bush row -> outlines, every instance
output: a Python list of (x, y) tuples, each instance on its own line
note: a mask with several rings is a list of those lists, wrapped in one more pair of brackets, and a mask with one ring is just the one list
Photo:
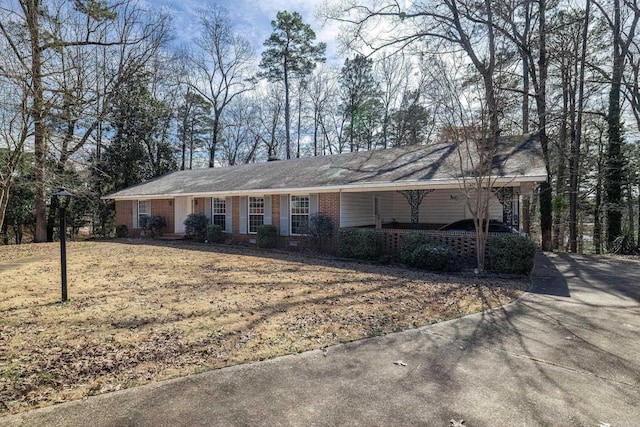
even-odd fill
[[(434, 271), (455, 271), (459, 269), (458, 257), (455, 250), (446, 244), (435, 242), (426, 234), (416, 232), (403, 235), (399, 250), (399, 258), (401, 262), (414, 267)], [(492, 238), (488, 243), (488, 268), (494, 272), (505, 273), (529, 274), (533, 268), (536, 249), (535, 243), (527, 237), (516, 234), (504, 234)], [(340, 229), (338, 233), (338, 246), (339, 254), (344, 257), (378, 262), (384, 259), (384, 253), (382, 237), (375, 229)], [(184, 222), (186, 235), (197, 242), (223, 242), (223, 232), (220, 226), (209, 224), (208, 218), (202, 214), (190, 214)], [(257, 231), (256, 245), (262, 248), (272, 248), (278, 245), (278, 228), (273, 225), (261, 225)], [(319, 215), (310, 220), (310, 230), (315, 230), (310, 236), (313, 240), (333, 235), (333, 224), (329, 218)], [(151, 216), (144, 219), (140, 226), (154, 235), (167, 225), (165, 219), (160, 216)], [(128, 237), (127, 225), (119, 225), (116, 229), (116, 237)]]

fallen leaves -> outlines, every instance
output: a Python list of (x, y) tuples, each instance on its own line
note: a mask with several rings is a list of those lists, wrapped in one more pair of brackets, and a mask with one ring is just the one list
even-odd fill
[(313, 349), (321, 349), (339, 343), (424, 325), (505, 303), (520, 295), (527, 282), (470, 276), (444, 276), (399, 268), (234, 247), (156, 243), (70, 242), (68, 249), (69, 302), (60, 305), (58, 245), (52, 244), (31, 245), (31, 249), (4, 246), (0, 252), (0, 310), (3, 320), (0, 330), (0, 414), (17, 412), (36, 407), (130, 387), (151, 381)]

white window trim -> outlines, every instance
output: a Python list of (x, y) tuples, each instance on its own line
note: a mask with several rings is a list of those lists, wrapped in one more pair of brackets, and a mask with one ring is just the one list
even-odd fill
[[(307, 220), (308, 220), (310, 216), (311, 208), (310, 203), (311, 205), (311, 199), (310, 195), (306, 194), (294, 194), (289, 196), (289, 230), (291, 236), (303, 236), (306, 234), (294, 233), (293, 230), (293, 217), (294, 213), (292, 212), (294, 207), (293, 199), (294, 197), (303, 198), (303, 197), (307, 198), (307, 214), (306, 212)], [(300, 214), (298, 213), (294, 215), (305, 215), (305, 214)]]
[[(256, 231), (251, 231), (251, 217), (261, 215), (263, 219), (262, 225), (264, 224), (265, 212), (265, 196), (249, 196), (247, 199), (247, 234), (257, 234), (257, 228)], [(262, 199), (262, 214), (251, 213), (251, 199)]]
[(142, 214), (150, 218), (151, 214), (151, 204), (149, 200), (137, 200), (137, 210), (136, 227), (133, 228), (142, 228), (140, 224), (140, 209), (141, 203), (144, 207), (145, 213)]
[[(226, 214), (227, 206), (226, 199), (224, 198), (217, 198), (213, 197), (215, 198), (211, 198), (211, 224), (215, 224), (215, 217), (216, 215), (225, 217), (225, 227), (223, 227), (222, 232), (226, 234)], [(220, 211), (216, 209), (216, 201), (221, 201), (223, 205), (224, 209), (222, 213)]]

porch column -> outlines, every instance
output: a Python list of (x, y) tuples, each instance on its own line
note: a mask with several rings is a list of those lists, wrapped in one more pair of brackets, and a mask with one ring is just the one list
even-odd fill
[(521, 231), (527, 234), (531, 233), (530, 232), (530, 204), (531, 198), (533, 194), (534, 185), (531, 183), (523, 183), (520, 188), (522, 200), (521, 212), (522, 224)]
[(425, 196), (435, 190), (431, 189), (427, 189), (423, 190), (411, 190), (397, 191), (405, 197), (410, 205), (411, 211), (411, 225), (415, 228), (419, 222), (419, 208)]
[(510, 226), (514, 226), (518, 227), (518, 224), (514, 220), (513, 209), (514, 191), (513, 187), (502, 187), (498, 188), (494, 191), (499, 201), (503, 208), (503, 223), (504, 223)]

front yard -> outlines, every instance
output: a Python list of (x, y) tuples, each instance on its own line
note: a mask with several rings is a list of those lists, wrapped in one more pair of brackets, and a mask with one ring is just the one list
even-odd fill
[(126, 242), (72, 242), (68, 244), (69, 302), (60, 304), (59, 244), (0, 246), (0, 414), (12, 413), (177, 376), (329, 346), (334, 344), (429, 324), (507, 303), (520, 295), (530, 282), (526, 279), (478, 278), (468, 274), (440, 275), (394, 267), (227, 246), (193, 245), (182, 243)]

